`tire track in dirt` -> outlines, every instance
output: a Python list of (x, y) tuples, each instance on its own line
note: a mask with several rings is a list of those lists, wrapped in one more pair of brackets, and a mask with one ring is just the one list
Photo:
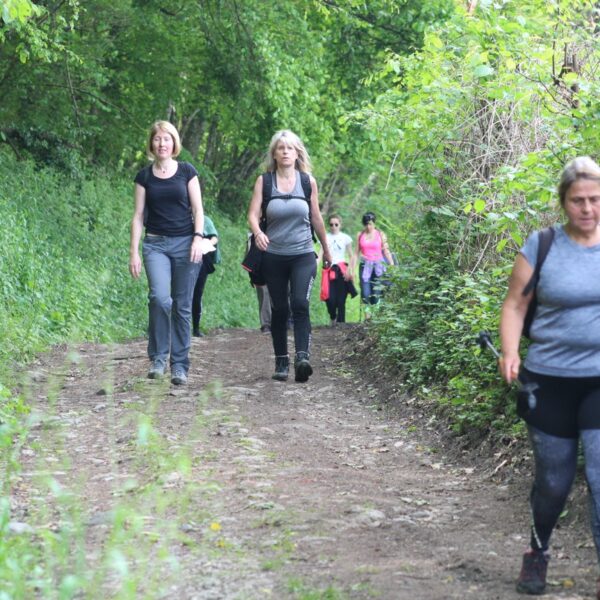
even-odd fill
[[(398, 407), (391, 407), (365, 374), (354, 373), (338, 353), (347, 343), (351, 327), (315, 330), (313, 346), (314, 375), (307, 384), (273, 382), (270, 338), (252, 330), (223, 330), (194, 341), (189, 385), (181, 388), (146, 379), (145, 341), (112, 346), (86, 345), (45, 355), (32, 367), (25, 393), (32, 408), (30, 434), (21, 451), (24, 472), (13, 480), (12, 523), (26, 525), (24, 535), (43, 537), (50, 532), (63, 543), (65, 558), (43, 567), (48, 586), (57, 585), (68, 564), (77, 556), (89, 597), (138, 597), (206, 599), (237, 598), (244, 599), (320, 597), (442, 600), (453, 598), (509, 599), (522, 597), (514, 593), (514, 581), (526, 543), (528, 483), (519, 478), (498, 484), (474, 465), (453, 464), (440, 449), (442, 444), (432, 431), (415, 430), (414, 413), (409, 421)], [(577, 522), (555, 534), (549, 598), (584, 598), (594, 589), (595, 563), (586, 522)], [(123, 595), (123, 589), (136, 589), (132, 596)]]

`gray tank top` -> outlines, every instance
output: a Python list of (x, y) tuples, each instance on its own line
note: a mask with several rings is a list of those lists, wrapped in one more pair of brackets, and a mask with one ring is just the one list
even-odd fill
[[(270, 201), (267, 206), (267, 228), (266, 233), (270, 242), (265, 252), (281, 255), (299, 255), (314, 251), (309, 216), (309, 205), (305, 198), (299, 173), (296, 169), (296, 179), (294, 188), (291, 192), (285, 193), (278, 190), (276, 186), (276, 178), (274, 174)], [(295, 198), (289, 198), (290, 194)]]
[[(538, 305), (531, 329), (531, 344), (524, 364), (526, 368), (533, 372), (546, 375), (570, 377), (600, 376), (600, 245), (585, 247), (575, 242), (567, 235), (562, 226), (557, 226), (554, 240), (541, 270), (537, 289)], [(536, 232), (528, 238), (521, 251), (530, 265), (535, 266), (540, 233)]]

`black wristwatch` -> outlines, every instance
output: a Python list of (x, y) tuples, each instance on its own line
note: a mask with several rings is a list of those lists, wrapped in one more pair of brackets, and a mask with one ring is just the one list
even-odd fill
[(196, 232), (194, 234), (193, 232), (193, 237), (196, 237), (205, 238), (205, 237), (202, 233)]

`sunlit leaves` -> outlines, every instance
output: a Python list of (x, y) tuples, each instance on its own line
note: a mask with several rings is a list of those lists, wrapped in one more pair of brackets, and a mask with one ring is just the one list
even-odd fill
[(35, 15), (39, 15), (42, 11), (41, 7), (37, 6), (29, 0), (3, 0), (2, 5), (2, 18), (5, 23), (9, 25), (15, 22), (24, 23), (26, 20)]

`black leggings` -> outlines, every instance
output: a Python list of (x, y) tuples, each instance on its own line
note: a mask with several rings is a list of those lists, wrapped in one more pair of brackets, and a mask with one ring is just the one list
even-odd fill
[(203, 261), (201, 265), (197, 280), (194, 288), (192, 302), (192, 327), (198, 330), (202, 312), (202, 299), (203, 293), (209, 272), (204, 261)]
[[(563, 510), (575, 477), (577, 462), (578, 439), (552, 436), (530, 426), (529, 435), (535, 460), (535, 478), (530, 497), (532, 516), (531, 548), (546, 551), (553, 530)], [(600, 562), (600, 429), (584, 429), (579, 435), (585, 459), (585, 472), (588, 488), (592, 535)]]
[(329, 296), (326, 303), (330, 318), (339, 323), (345, 323), (345, 305), (348, 293), (346, 282), (343, 275), (337, 266), (332, 267), (336, 275), (336, 279), (329, 281)]
[(295, 352), (309, 352), (311, 332), (309, 308), (310, 295), (316, 274), (316, 258), (314, 252), (297, 255), (277, 255), (265, 251), (262, 260), (262, 271), (264, 275), (272, 304), (271, 332), (275, 355), (283, 356), (288, 354), (287, 341), (287, 324), (289, 315), (288, 290), (294, 326)]

